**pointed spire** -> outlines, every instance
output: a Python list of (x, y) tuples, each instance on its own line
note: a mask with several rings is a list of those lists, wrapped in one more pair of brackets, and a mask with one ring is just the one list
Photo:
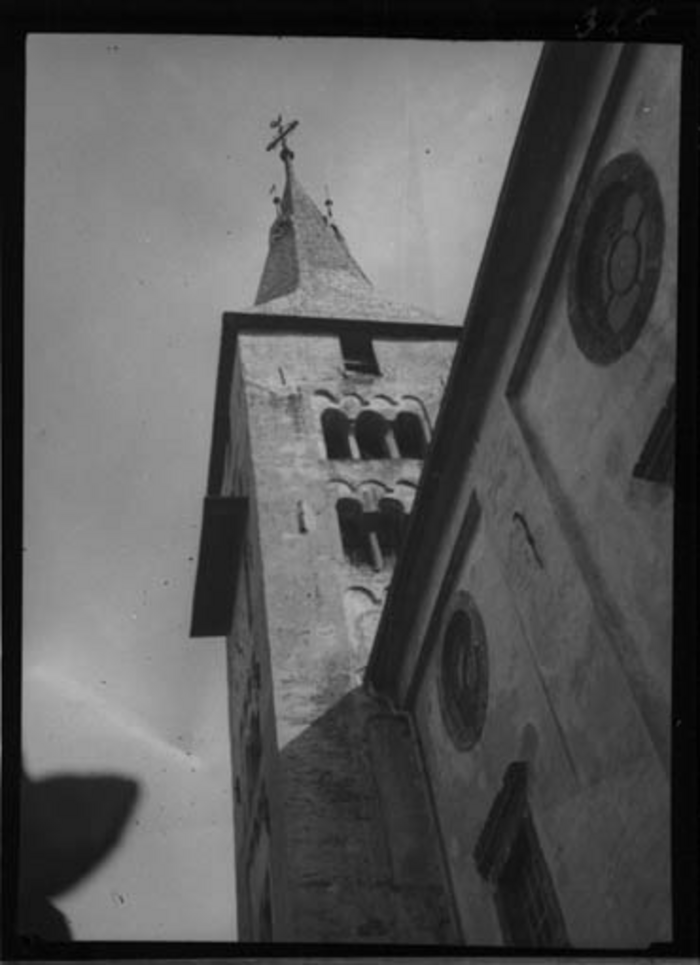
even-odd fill
[(300, 184), (296, 176), (292, 162), (294, 155), (287, 142), (289, 135), (299, 125), (297, 120), (285, 125), (280, 115), (271, 125), (278, 130), (278, 134), (267, 146), (268, 151), (280, 146), (280, 157), (285, 167), (285, 185), (281, 199), (275, 199), (277, 214), (270, 231), (269, 250), (255, 302), (258, 305), (300, 289), (310, 292), (319, 291), (344, 278), (367, 288), (372, 286), (350, 253), (340, 231), (332, 222), (330, 198), (326, 202), (328, 216), (324, 216)]
[(413, 307), (399, 306), (375, 293), (369, 280), (353, 257), (343, 236), (333, 217), (333, 203), (326, 188), (325, 208), (328, 214), (323, 214), (298, 181), (293, 164), (294, 154), (288, 144), (289, 135), (298, 127), (298, 120), (285, 124), (281, 115), (270, 124), (278, 133), (266, 147), (267, 152), (277, 148), (285, 169), (285, 185), (280, 197), (274, 184), (271, 190), (276, 211), (269, 235), (269, 248), (255, 300), (255, 310), (270, 313), (329, 315), (340, 317), (433, 321), (435, 317)]

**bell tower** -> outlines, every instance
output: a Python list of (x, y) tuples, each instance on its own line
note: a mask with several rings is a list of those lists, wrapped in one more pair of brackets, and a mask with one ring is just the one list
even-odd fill
[(268, 250), (254, 305), (246, 311), (224, 313), (211, 447), (191, 628), (192, 637), (226, 636), (233, 785), (239, 938), (250, 941), (444, 943), (458, 940), (420, 760), (408, 721), (362, 686), (363, 673), (397, 555), (401, 547), (459, 330), (416, 308), (396, 304), (378, 293), (353, 257), (327, 200), (325, 216), (297, 180), (289, 138), (298, 123), (284, 124), (281, 117), (272, 123), (277, 133), (267, 150), (279, 150), (286, 182), (275, 203)]

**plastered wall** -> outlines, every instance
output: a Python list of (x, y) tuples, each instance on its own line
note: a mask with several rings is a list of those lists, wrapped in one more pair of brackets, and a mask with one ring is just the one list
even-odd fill
[[(673, 485), (635, 477), (635, 466), (675, 378), (677, 182), (679, 103), (679, 53), (662, 47), (642, 50), (599, 121), (593, 142), (579, 141), (576, 171), (586, 157), (589, 186), (608, 161), (623, 152), (639, 151), (655, 174), (664, 204), (665, 239), (660, 277), (651, 309), (635, 345), (612, 364), (598, 365), (582, 353), (570, 326), (567, 296), (571, 232), (575, 221), (574, 174), (552, 187), (551, 235), (538, 239), (540, 257), (526, 286), (496, 384), (484, 387), (490, 400), (469, 467), (458, 485), (453, 526), (444, 532), (433, 578), (438, 586), (468, 505), (477, 508), (477, 520), (459, 563), (451, 597), (461, 589), (473, 595), (485, 624), (489, 664), (488, 704), (483, 734), (472, 750), (458, 751), (446, 731), (438, 694), (441, 646), (450, 604), (420, 644), (428, 658), (422, 666), (414, 711), (465, 941), (488, 944), (503, 942), (491, 889), (477, 874), (473, 852), (509, 762), (528, 760), (532, 815), (573, 947), (639, 948), (671, 938), (670, 839), (670, 678), (672, 643)], [(416, 624), (426, 628), (437, 593), (434, 587)]]

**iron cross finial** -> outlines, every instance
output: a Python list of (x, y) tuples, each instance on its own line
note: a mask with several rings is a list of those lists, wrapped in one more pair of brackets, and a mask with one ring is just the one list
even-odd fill
[(295, 120), (286, 125), (284, 125), (281, 113), (277, 118), (270, 123), (271, 128), (276, 128), (278, 132), (275, 138), (267, 145), (266, 150), (269, 151), (273, 150), (278, 144), (282, 145), (281, 155), (282, 159), (294, 157), (287, 145), (286, 139), (291, 132), (297, 127), (299, 122)]

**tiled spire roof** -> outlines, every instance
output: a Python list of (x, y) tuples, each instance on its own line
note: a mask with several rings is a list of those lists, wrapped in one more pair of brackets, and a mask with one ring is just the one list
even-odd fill
[(362, 289), (371, 289), (371, 284), (353, 258), (338, 228), (324, 216), (299, 183), (293, 168), (291, 153), (288, 148), (283, 159), (286, 172), (286, 183), (282, 197), (277, 204), (277, 215), (270, 231), (269, 250), (256, 298), (256, 306), (301, 289), (309, 291), (319, 286), (329, 274), (346, 276), (345, 280)]
[(325, 217), (298, 181), (293, 165), (293, 152), (284, 144), (281, 155), (285, 168), (286, 181), (282, 197), (276, 199), (277, 215), (270, 229), (268, 253), (255, 301), (254, 313), (336, 317), (425, 322), (436, 321), (435, 316), (416, 308), (397, 304), (377, 294), (369, 280), (351, 254), (343, 235), (330, 217)]

